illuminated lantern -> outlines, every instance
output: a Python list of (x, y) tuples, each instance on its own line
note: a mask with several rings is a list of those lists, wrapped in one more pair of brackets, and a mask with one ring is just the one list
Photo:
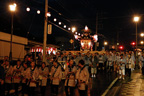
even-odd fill
[(56, 20), (58, 19), (54, 18), (54, 22), (58, 21)]
[(51, 17), (51, 15), (49, 11), (46, 15), (49, 17)]
[(82, 38), (81, 36), (81, 49), (85, 51), (90, 51), (92, 48), (92, 40), (90, 35), (90, 31), (86, 25), (85, 28)]
[(93, 38), (95, 43), (96, 42), (98, 41), (98, 35), (94, 35)]
[(37, 14), (40, 14), (40, 10), (37, 10)]
[(85, 26), (85, 31), (88, 31), (89, 30), (87, 26)]
[(30, 10), (29, 6), (28, 8), (27, 6), (26, 11), (29, 12)]
[(78, 40), (78, 35), (74, 35), (76, 40), (77, 38)]

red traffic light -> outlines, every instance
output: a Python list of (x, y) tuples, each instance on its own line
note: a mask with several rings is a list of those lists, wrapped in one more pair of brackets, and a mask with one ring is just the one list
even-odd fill
[(119, 48), (120, 50), (124, 50), (122, 49), (125, 47), (121, 46)]
[(132, 42), (131, 45), (135, 46), (137, 44), (134, 42)]

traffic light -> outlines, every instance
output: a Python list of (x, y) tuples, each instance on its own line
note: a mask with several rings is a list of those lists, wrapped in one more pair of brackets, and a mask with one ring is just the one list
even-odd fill
[(125, 48), (123, 46), (119, 46), (119, 49), (122, 50)]
[(134, 46), (137, 44), (134, 42), (132, 42), (131, 45)]

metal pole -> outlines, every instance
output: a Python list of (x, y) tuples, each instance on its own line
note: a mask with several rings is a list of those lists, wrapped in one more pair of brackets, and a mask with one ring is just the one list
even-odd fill
[[(98, 14), (97, 12), (96, 21), (96, 36), (98, 32)], [(97, 42), (95, 42), (95, 52), (97, 49)]]
[(138, 57), (137, 44), (138, 44), (137, 39), (137, 21), (136, 23), (136, 66), (138, 66)]
[(47, 37), (47, 24), (48, 18), (47, 14), (48, 10), (48, 0), (45, 0), (45, 11), (44, 24), (44, 32), (43, 45), (43, 62), (47, 61), (46, 60), (45, 55), (46, 57), (46, 51)]
[(74, 49), (74, 35), (73, 37), (73, 51)]
[(12, 12), (11, 19), (11, 34), (10, 47), (10, 55), (9, 58), (11, 62), (12, 60), (12, 42), (13, 30), (13, 16), (14, 14)]

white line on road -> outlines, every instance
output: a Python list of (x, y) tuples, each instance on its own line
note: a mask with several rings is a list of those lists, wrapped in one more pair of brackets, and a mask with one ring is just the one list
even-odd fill
[(113, 81), (105, 91), (101, 96), (106, 96), (106, 95), (110, 89), (115, 83), (118, 79), (117, 77), (114, 81), (113, 79)]

